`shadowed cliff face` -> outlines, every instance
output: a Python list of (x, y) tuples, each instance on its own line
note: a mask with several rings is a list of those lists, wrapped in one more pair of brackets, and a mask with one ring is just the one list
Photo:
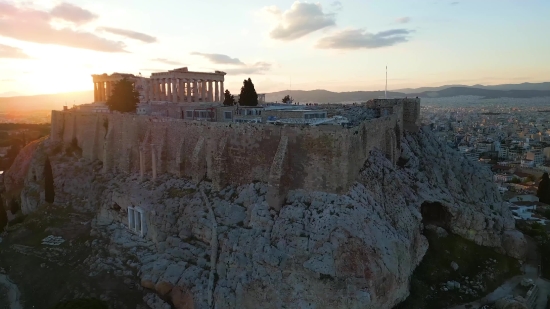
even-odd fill
[[(94, 235), (101, 235), (109, 239), (110, 252), (130, 252), (138, 262), (135, 266), (143, 285), (162, 294), (164, 301), (177, 303), (182, 290), (194, 308), (206, 308), (211, 300), (219, 308), (257, 308), (260, 303), (266, 308), (296, 307), (305, 308), (391, 308), (408, 296), (408, 285), (410, 276), (425, 254), (429, 244), (423, 234), (423, 222), (440, 222), (450, 232), (515, 257), (522, 257), (525, 244), (522, 234), (515, 230), (512, 216), (492, 182), (491, 172), (436, 141), (430, 132), (421, 131), (401, 137), (401, 152), (398, 166), (394, 166), (381, 151), (374, 150), (351, 188), (343, 195), (297, 190), (290, 191), (280, 211), (271, 210), (266, 202), (267, 184), (256, 183), (214, 191), (208, 182), (195, 184), (186, 179), (164, 175), (155, 181), (139, 182), (137, 175), (98, 174), (101, 165), (59, 156), (50, 157), (56, 186), (56, 203), (68, 203), (98, 214), (92, 225)], [(143, 210), (145, 223), (145, 240), (128, 231), (128, 206)], [(28, 195), (24, 189), (21, 195), (24, 208), (31, 210), (41, 205), (40, 199)], [(34, 181), (27, 177), (28, 186)], [(210, 211), (202, 192), (211, 206)]]

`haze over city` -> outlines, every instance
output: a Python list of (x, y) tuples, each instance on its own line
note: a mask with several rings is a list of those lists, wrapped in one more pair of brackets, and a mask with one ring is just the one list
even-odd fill
[(334, 91), (379, 90), (384, 88), (385, 66), (389, 66), (389, 88), (393, 89), (451, 84), (493, 84), (547, 81), (550, 70), (550, 40), (544, 39), (541, 29), (550, 29), (550, 2), (541, 0), (495, 0), (359, 1), (333, 0), (316, 2), (284, 1), (252, 1), (236, 0), (228, 4), (223, 1), (134, 1), (78, 0), (66, 2), (45, 0), (24, 2), (1, 0), (0, 8), (0, 96), (25, 95), (91, 90), (91, 74), (119, 72), (148, 75), (154, 72), (186, 66), (195, 71), (227, 71), (226, 88), (237, 92), (244, 78), (252, 77), (260, 93), (288, 89), (291, 79), (293, 89), (309, 90), (324, 89)]

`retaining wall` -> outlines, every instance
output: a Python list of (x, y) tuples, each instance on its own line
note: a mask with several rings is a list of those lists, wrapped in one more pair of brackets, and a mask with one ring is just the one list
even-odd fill
[(399, 140), (403, 130), (402, 107), (394, 105), (390, 114), (384, 117), (368, 120), (353, 128), (346, 128), (339, 126), (281, 126), (261, 124), (248, 124), (213, 122), (202, 122), (154, 116), (92, 113), (73, 111), (52, 111), (51, 138), (67, 145), (75, 138), (82, 151), (83, 157), (89, 160), (101, 160), (105, 172), (140, 173), (143, 178), (154, 178), (163, 172), (190, 178), (197, 182), (210, 178), (216, 190), (230, 184), (244, 184), (256, 181), (267, 182), (270, 188), (268, 203), (277, 209), (290, 188), (339, 193), (345, 193), (354, 181), (372, 149), (379, 148), (395, 163), (399, 155)]

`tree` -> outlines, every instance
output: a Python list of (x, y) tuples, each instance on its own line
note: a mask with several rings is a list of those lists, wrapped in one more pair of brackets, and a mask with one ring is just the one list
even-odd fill
[(258, 96), (253, 84), (250, 78), (248, 80), (244, 80), (239, 99), (239, 104), (242, 106), (257, 106), (258, 104)]
[(49, 203), (53, 203), (54, 201), (55, 196), (54, 183), (53, 174), (50, 161), (47, 157), (46, 160), (44, 164), (44, 178), (45, 184), (44, 182), (45, 196), (45, 201)]
[(549, 175), (548, 173), (544, 173), (538, 187), (537, 193), (537, 197), (538, 197), (540, 202), (548, 204), (550, 204), (550, 180)]
[(233, 95), (232, 96), (229, 90), (225, 90), (224, 96), (224, 100), (223, 105), (226, 106), (232, 106), (236, 104), (235, 99)]
[(6, 210), (4, 208), (3, 204), (3, 200), (4, 199), (0, 198), (0, 232), (3, 231), (4, 227), (7, 225), (8, 221)]
[(289, 95), (286, 95), (282, 100), (283, 103), (289, 103), (291, 100)]
[(132, 82), (126, 78), (114, 83), (112, 94), (109, 98), (106, 103), (111, 111), (128, 112), (135, 112), (137, 105), (139, 102), (139, 93), (135, 89)]

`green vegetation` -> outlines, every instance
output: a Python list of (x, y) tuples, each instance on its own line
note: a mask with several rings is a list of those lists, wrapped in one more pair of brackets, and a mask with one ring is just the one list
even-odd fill
[(196, 190), (191, 188), (185, 189), (182, 190), (174, 187), (173, 187), (168, 190), (168, 194), (169, 198), (183, 198), (183, 197), (196, 192)]
[[(499, 286), (507, 279), (521, 273), (518, 261), (514, 259), (497, 253), (491, 248), (480, 246), (471, 241), (455, 235), (451, 235), (439, 239), (434, 232), (426, 231), (426, 236), (429, 241), (429, 248), (421, 263), (415, 270), (411, 278), (410, 290), (412, 294), (395, 309), (434, 309), (445, 308), (450, 306), (475, 300), (478, 296), (462, 293), (458, 290), (442, 291), (442, 284), (452, 280), (464, 284), (466, 276), (471, 280), (481, 281), (485, 294)], [(451, 268), (452, 261), (460, 266), (456, 271)]]
[(114, 83), (112, 94), (108, 99), (106, 103), (111, 111), (128, 112), (135, 112), (137, 105), (139, 102), (139, 93), (136, 91), (132, 82), (126, 78)]
[(289, 103), (291, 100), (289, 95), (286, 95), (282, 100), (283, 103)]
[(225, 90), (224, 96), (224, 100), (223, 105), (226, 106), (232, 106), (236, 104), (234, 96), (231, 94), (229, 90)]
[(544, 173), (538, 187), (537, 193), (537, 197), (538, 197), (540, 202), (547, 204), (550, 204), (550, 182), (549, 175), (548, 173)]
[(258, 104), (258, 98), (257, 93), (252, 82), (250, 78), (247, 79), (249, 80), (243, 80), (243, 85), (241, 89), (239, 100), (239, 104), (242, 106), (257, 106)]
[(97, 299), (76, 299), (78, 300), (73, 300), (62, 302), (51, 308), (54, 309), (108, 309), (108, 307), (106, 303)]
[(54, 187), (54, 181), (52, 169), (51, 164), (49, 158), (46, 158), (46, 160), (44, 164), (44, 172), (43, 170), (44, 177), (45, 201), (49, 203), (53, 203), (54, 201), (55, 196)]
[(537, 222), (530, 224), (526, 222), (519, 222), (516, 224), (516, 228), (521, 231), (525, 234), (532, 237), (537, 242), (538, 250), (540, 254), (541, 260), (541, 273), (544, 278), (550, 278), (550, 238), (547, 231), (545, 226)]

